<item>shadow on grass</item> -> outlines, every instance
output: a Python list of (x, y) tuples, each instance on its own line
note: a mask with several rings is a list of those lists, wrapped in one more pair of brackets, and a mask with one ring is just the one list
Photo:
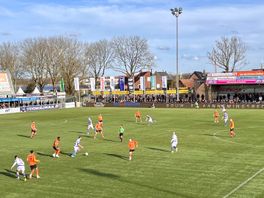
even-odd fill
[(215, 134), (201, 134), (204, 136), (219, 137), (229, 137), (227, 135), (223, 135)]
[(83, 172), (98, 176), (112, 179), (118, 179), (121, 177), (115, 174), (107, 173), (92, 169), (86, 168), (79, 168), (79, 170), (81, 170)]
[(102, 153), (105, 155), (117, 158), (124, 160), (128, 160), (128, 157), (116, 154), (108, 153)]
[(179, 196), (180, 197), (188, 197), (184, 194), (178, 193), (173, 191), (164, 189), (151, 185), (145, 184), (147, 183), (142, 183), (130, 180), (129, 180), (122, 178), (118, 175), (110, 173), (102, 172), (97, 170), (86, 168), (80, 168), (79, 170), (86, 173), (97, 176), (110, 179), (115, 180), (119, 182), (121, 182), (134, 185), (138, 187), (144, 187), (149, 189), (150, 190), (155, 190), (161, 192), (170, 194), (175, 196), (175, 197)]
[(85, 132), (79, 131), (68, 131), (68, 132), (81, 134)]
[(71, 156), (72, 153), (70, 153), (62, 152), (61, 150), (60, 154), (63, 155), (67, 156)]
[(17, 134), (17, 136), (26, 138), (30, 139), (30, 136), (19, 134)]
[(108, 139), (104, 139), (105, 141), (114, 142), (120, 142), (120, 141)]
[(165, 149), (153, 147), (145, 147), (145, 148), (156, 151), (166, 152), (170, 152), (170, 151)]
[(6, 169), (3, 169), (6, 171), (2, 171), (1, 170), (0, 175), (2, 175), (12, 178), (16, 178), (16, 173), (17, 172)]
[(41, 152), (37, 152), (38, 155), (48, 157), (52, 157), (50, 158), (54, 157), (50, 154), (43, 153)]

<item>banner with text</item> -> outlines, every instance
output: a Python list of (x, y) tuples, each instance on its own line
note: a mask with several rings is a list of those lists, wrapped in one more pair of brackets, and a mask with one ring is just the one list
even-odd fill
[(100, 77), (100, 91), (105, 91), (105, 77)]
[(81, 90), (79, 88), (79, 79), (80, 78), (76, 77), (74, 79), (74, 86), (76, 91), (77, 91)]
[(91, 91), (95, 91), (95, 78), (90, 78), (90, 81)]

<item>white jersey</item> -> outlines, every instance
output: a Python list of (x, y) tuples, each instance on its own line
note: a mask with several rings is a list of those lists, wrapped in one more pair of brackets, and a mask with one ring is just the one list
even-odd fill
[(17, 157), (14, 162), (13, 166), (17, 165), (18, 166), (24, 166), (24, 161), (20, 158)]
[(17, 157), (14, 162), (11, 168), (11, 169), (15, 166), (17, 166), (17, 171), (22, 171), (23, 174), (25, 171), (24, 161), (20, 158)]
[(148, 118), (148, 122), (153, 123), (153, 121), (152, 117), (149, 116)]
[(88, 121), (88, 125), (93, 125), (92, 120), (89, 116)]
[(178, 139), (176, 135), (173, 137), (176, 137), (171, 139), (171, 143), (172, 147), (176, 147), (178, 143)]
[(224, 112), (224, 116), (223, 114), (224, 120), (228, 120), (228, 113), (226, 112)]
[(75, 143), (74, 146), (75, 147), (79, 147), (79, 145), (81, 140), (82, 139), (78, 138)]

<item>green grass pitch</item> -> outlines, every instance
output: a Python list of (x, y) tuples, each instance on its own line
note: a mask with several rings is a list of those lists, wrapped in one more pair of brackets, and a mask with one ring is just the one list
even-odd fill
[[(31, 198), (42, 197), (75, 198), (79, 197), (106, 198), (132, 197), (147, 198), (193, 198), (206, 197), (210, 198), (227, 196), (231, 197), (264, 197), (264, 171), (249, 180), (249, 178), (264, 167), (264, 131), (263, 122), (264, 114), (263, 110), (229, 110), (229, 117), (234, 118), (237, 136), (232, 139), (228, 136), (229, 128), (224, 126), (222, 119), (219, 124), (213, 124), (213, 109), (141, 109), (143, 116), (147, 114), (151, 115), (157, 121), (150, 127), (145, 122), (136, 124), (134, 118), (135, 108), (81, 108), (13, 114), (0, 116), (0, 160), (0, 186), (1, 198), (27, 197)], [(9, 171), (16, 153), (26, 162), (26, 156), (31, 149), (37, 152), (37, 157), (40, 161), (39, 167), (41, 179), (34, 178), (25, 182), (16, 180), (14, 173)], [(95, 124), (99, 113), (103, 114), (104, 120), (105, 141), (99, 135), (96, 140), (85, 136), (87, 124), (87, 117), (91, 116)], [(64, 154), (73, 151), (73, 145), (78, 135), (83, 135), (81, 144), (85, 147), (74, 159)], [(59, 159), (52, 158), (52, 144), (56, 136), (61, 136), (61, 148), (63, 153)], [(128, 161), (128, 149), (127, 144), (129, 138), (134, 138), (139, 142), (139, 146), (135, 153), (132, 161)], [(170, 139), (174, 130), (179, 137), (178, 152), (173, 154), (170, 151)], [(34, 140), (28, 138), (30, 131), (30, 125), (32, 120), (37, 121), (38, 133)], [(124, 143), (120, 142), (118, 138), (118, 129), (121, 123), (125, 127)], [(228, 195), (234, 188), (238, 188), (232, 194)], [(84, 156), (83, 152), (88, 152), (89, 156)], [(26, 172), (29, 173), (29, 168), (26, 164)]]

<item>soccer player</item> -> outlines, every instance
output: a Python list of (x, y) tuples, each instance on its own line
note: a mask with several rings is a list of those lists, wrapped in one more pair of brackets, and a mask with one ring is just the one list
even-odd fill
[(234, 131), (235, 125), (234, 121), (232, 120), (234, 119), (230, 119), (230, 137), (232, 137), (232, 138), (236, 135)]
[(31, 150), (29, 155), (27, 156), (27, 160), (29, 164), (31, 171), (30, 175), (29, 176), (30, 180), (31, 179), (33, 174), (34, 174), (34, 173), (36, 169), (36, 176), (38, 180), (40, 178), (39, 173), (38, 166), (37, 168), (37, 163), (41, 162), (40, 161), (36, 159), (36, 158), (35, 154), (33, 150)]
[(174, 131), (172, 136), (171, 143), (171, 151), (173, 154), (176, 150), (177, 153), (178, 149), (177, 147), (178, 141), (178, 140), (177, 136), (175, 132)]
[(98, 123), (99, 121), (102, 125), (103, 123), (103, 117), (100, 113), (98, 117)]
[(214, 117), (214, 123), (219, 123), (219, 112), (216, 110), (215, 110), (213, 115)]
[(225, 110), (223, 116), (225, 126), (227, 126), (228, 118), (228, 114)]
[(138, 121), (142, 122), (141, 116), (141, 112), (138, 110), (135, 114), (136, 124)]
[(53, 148), (55, 151), (52, 156), (55, 158), (55, 157), (58, 158), (59, 158), (60, 150), (59, 146), (60, 142), (60, 137), (58, 137), (54, 140), (53, 147)]
[(17, 166), (16, 173), (18, 181), (20, 179), (19, 174), (20, 176), (20, 171), (22, 173), (24, 177), (24, 181), (28, 180), (26, 178), (25, 169), (25, 165), (23, 160), (16, 155), (14, 156), (15, 160), (11, 168), (11, 170), (15, 167), (13, 166)]
[(102, 122), (98, 122), (95, 127), (95, 133), (94, 138), (95, 140), (97, 135), (99, 132), (104, 140), (104, 135), (103, 131)]
[(89, 135), (90, 131), (90, 129), (94, 130), (94, 128), (92, 120), (89, 116), (88, 119), (88, 124), (87, 131), (87, 135)]
[(81, 136), (79, 136), (74, 145), (74, 150), (71, 156), (71, 157), (75, 157), (78, 151), (81, 151), (79, 150), (85, 148), (80, 144), (81, 142)]
[(123, 125), (121, 125), (119, 129), (119, 138), (121, 142), (123, 141), (123, 137), (125, 129), (124, 130)]
[(146, 116), (146, 123), (147, 121), (148, 125), (153, 124), (153, 120), (151, 116), (147, 115)]
[(225, 111), (226, 113), (225, 105), (221, 105), (222, 109), (223, 114)]
[(33, 121), (32, 120), (31, 127), (31, 134), (30, 138), (34, 138), (32, 137), (36, 136), (37, 132), (36, 123)]
[(138, 142), (134, 140), (130, 139), (129, 140), (128, 146), (129, 148), (129, 160), (132, 160), (133, 152), (134, 152), (136, 147), (138, 147)]

